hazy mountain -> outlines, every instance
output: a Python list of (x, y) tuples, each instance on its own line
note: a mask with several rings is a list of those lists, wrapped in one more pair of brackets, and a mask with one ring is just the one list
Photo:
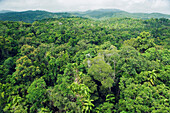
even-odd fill
[(124, 11), (117, 9), (100, 9), (96, 10), (90, 10), (83, 12), (78, 12), (73, 14), (84, 17), (97, 18), (97, 19), (105, 17), (112, 17), (115, 13), (119, 13), (124, 12)]
[(35, 21), (35, 20), (39, 20), (49, 18), (53, 18), (70, 17), (77, 16), (82, 17), (98, 19), (109, 18), (114, 18), (112, 17), (121, 18), (126, 18), (124, 17), (133, 18), (139, 18), (143, 19), (156, 18), (166, 18), (170, 19), (170, 15), (158, 13), (131, 13), (127, 12), (117, 9), (100, 9), (96, 10), (90, 10), (82, 12), (65, 12), (55, 13), (44, 11), (39, 10), (33, 11), (29, 10), (31, 11), (18, 12), (14, 12), (10, 11), (11, 12), (5, 11), (1, 11), (4, 13), (0, 13), (0, 20), (4, 21), (8, 20), (9, 21), (22, 21), (31, 23)]
[(4, 13), (13, 12), (15, 11), (7, 10), (1, 10), (0, 13)]
[(100, 9), (96, 10), (91, 10), (83, 12), (73, 13), (76, 15), (86, 17), (95, 18), (100, 19), (98, 18), (103, 18), (118, 17), (118, 18), (121, 17), (138, 18), (146, 19), (151, 18), (170, 18), (170, 15), (158, 13), (131, 13), (117, 9)]
[(35, 21), (35, 20), (39, 20), (49, 18), (55, 18), (64, 17), (68, 17), (73, 16), (69, 13), (64, 12), (60, 13), (55, 13), (44, 11), (37, 10), (35, 11), (28, 10), (30, 11), (19, 12), (15, 12), (1, 13), (0, 16), (0, 20), (7, 21), (5, 20), (12, 21), (22, 21), (31, 23)]
[(122, 10), (116, 9), (99, 9), (95, 10), (91, 10), (85, 11), (86, 13), (97, 12), (124, 12)]
[(146, 19), (153, 18), (165, 18), (170, 19), (170, 15), (158, 13), (133, 13), (123, 12), (119, 12), (121, 13), (116, 13), (111, 17), (123, 17), (136, 18)]

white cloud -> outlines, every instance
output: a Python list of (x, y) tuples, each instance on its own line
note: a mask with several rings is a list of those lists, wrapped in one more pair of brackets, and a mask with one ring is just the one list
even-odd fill
[(153, 12), (157, 12), (170, 14), (170, 0), (0, 0), (0, 10), (4, 10), (6, 9), (19, 11), (28, 10), (44, 10), (57, 12), (60, 11), (83, 11), (91, 9), (108, 8), (113, 8), (120, 9), (131, 12), (146, 12), (148, 13)]

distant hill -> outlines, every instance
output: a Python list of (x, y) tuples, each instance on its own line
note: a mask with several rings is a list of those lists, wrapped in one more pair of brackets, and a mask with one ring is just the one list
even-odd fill
[(124, 17), (137, 18), (145, 19), (154, 18), (165, 18), (170, 19), (170, 15), (158, 13), (134, 13), (122, 12), (120, 13), (116, 13), (112, 16), (115, 17)]
[(100, 19), (98, 18), (109, 17), (114, 17), (112, 16), (116, 13), (120, 13), (124, 12), (124, 11), (117, 9), (100, 9), (96, 10), (90, 10), (83, 12), (78, 12), (73, 14), (84, 17), (95, 18)]
[(31, 11), (18, 12), (6, 11), (5, 10), (0, 12), (0, 20), (5, 21), (22, 21), (30, 23), (35, 22), (33, 21), (49, 18), (53, 18), (70, 17), (76, 17), (74, 16), (82, 17), (98, 19), (113, 18), (113, 17), (120, 18), (126, 18), (124, 17), (133, 18), (139, 18), (143, 19), (156, 18), (166, 18), (170, 19), (170, 15), (158, 13), (131, 13), (117, 9), (100, 9), (96, 10), (90, 10), (83, 12), (65, 12), (55, 13), (44, 11), (39, 10), (33, 11), (29, 10)]
[(12, 12), (14, 11), (8, 10), (1, 10), (0, 13), (5, 13)]
[(37, 11), (33, 11), (29, 10), (31, 11), (17, 12), (13, 12), (1, 13), (0, 16), (0, 20), (4, 21), (8, 20), (9, 21), (22, 21), (30, 23), (35, 22), (33, 21), (49, 18), (53, 18), (66, 17), (70, 17), (73, 15), (71, 14), (66, 12), (58, 13), (54, 13), (45, 11), (35, 10)]
[(100, 18), (107, 18), (116, 17), (121, 18), (119, 17), (125, 18), (123, 17), (134, 18), (148, 19), (151, 18), (166, 18), (170, 19), (170, 15), (158, 13), (131, 13), (117, 9), (100, 9), (96, 10), (91, 10), (83, 12), (73, 13), (76, 15), (84, 17), (95, 18), (99, 19)]

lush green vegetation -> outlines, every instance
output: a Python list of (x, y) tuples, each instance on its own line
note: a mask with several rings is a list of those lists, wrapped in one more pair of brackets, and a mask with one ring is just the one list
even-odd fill
[(126, 18), (113, 18), (106, 20), (94, 20), (83, 18), (60, 18), (56, 19), (52, 18), (33, 22), (32, 24), (23, 22), (0, 21), (0, 26), (0, 108), (0, 112), (25, 113), (31, 113), (35, 112), (42, 113), (59, 113), (63, 112), (74, 113), (85, 113), (89, 112), (98, 113), (110, 113), (115, 112), (120, 113), (147, 113), (151, 112), (156, 113), (166, 113), (170, 112), (170, 46), (170, 20), (164, 18), (158, 19), (152, 19), (146, 20)]

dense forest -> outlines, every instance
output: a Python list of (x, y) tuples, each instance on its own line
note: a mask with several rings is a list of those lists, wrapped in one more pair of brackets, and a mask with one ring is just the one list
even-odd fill
[(164, 18), (156, 19), (154, 18), (145, 20), (130, 18), (113, 18), (101, 20), (96, 20), (78, 17), (69, 17), (65, 18), (52, 18), (35, 21), (32, 23), (5, 21), (0, 21), (0, 112), (3, 113), (152, 113), (166, 113), (170, 112), (170, 27), (170, 20)]

